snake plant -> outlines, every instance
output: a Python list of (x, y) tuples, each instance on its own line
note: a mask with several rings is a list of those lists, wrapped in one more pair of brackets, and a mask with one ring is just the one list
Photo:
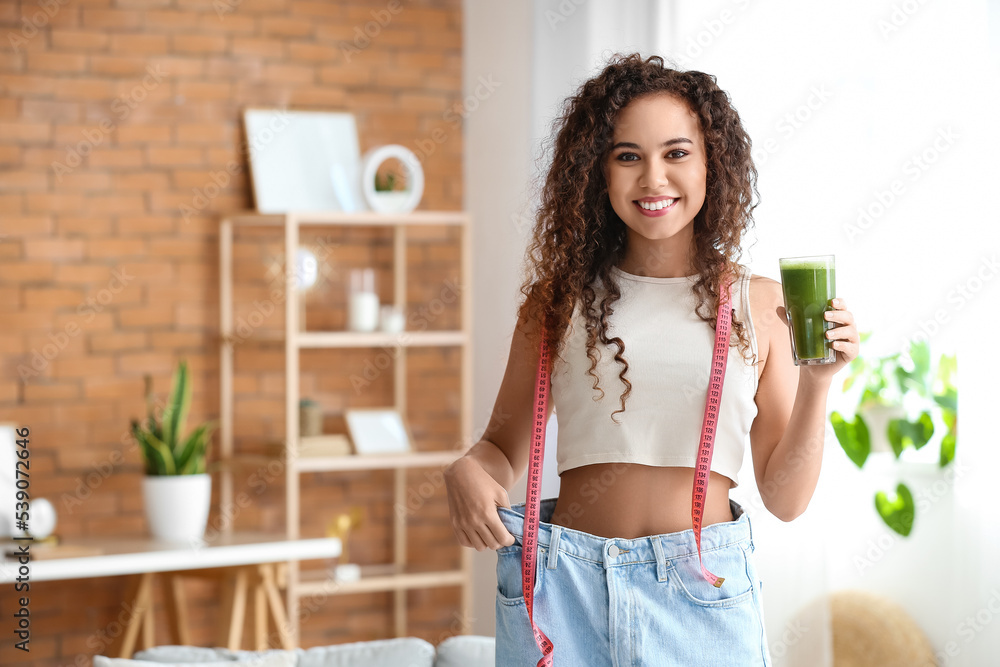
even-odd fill
[(147, 475), (156, 476), (199, 474), (205, 472), (207, 451), (211, 432), (215, 426), (214, 422), (207, 422), (194, 429), (186, 438), (182, 438), (190, 408), (191, 390), (186, 362), (181, 361), (173, 377), (171, 392), (160, 421), (156, 419), (153, 408), (152, 379), (149, 374), (145, 374), (145, 389), (147, 409), (147, 418), (144, 425), (134, 418), (131, 422), (131, 432), (141, 451)]

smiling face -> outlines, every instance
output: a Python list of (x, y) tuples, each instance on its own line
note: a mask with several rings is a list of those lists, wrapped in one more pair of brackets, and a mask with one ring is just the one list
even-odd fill
[(707, 157), (699, 121), (685, 102), (670, 94), (660, 93), (635, 99), (620, 111), (614, 127), (611, 150), (604, 165), (611, 206), (628, 227), (627, 251), (621, 267), (625, 272), (672, 277), (689, 275), (693, 235), (693, 220), (704, 204), (706, 195)]

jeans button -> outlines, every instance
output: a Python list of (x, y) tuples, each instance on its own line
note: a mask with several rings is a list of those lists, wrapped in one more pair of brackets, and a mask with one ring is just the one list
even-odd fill
[(620, 550), (617, 546), (617, 545), (612, 544), (609, 548), (608, 552), (610, 556), (615, 557), (619, 556)]

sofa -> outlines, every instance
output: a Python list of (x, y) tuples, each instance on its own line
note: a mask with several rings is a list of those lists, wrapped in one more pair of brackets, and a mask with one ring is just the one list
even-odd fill
[(168, 665), (182, 667), (435, 667), (494, 667), (495, 638), (475, 635), (455, 635), (444, 640), (436, 646), (422, 639), (409, 637), (349, 643), (305, 649), (253, 651), (170, 645), (160, 646), (138, 652), (130, 659), (95, 656), (92, 667), (164, 667)]

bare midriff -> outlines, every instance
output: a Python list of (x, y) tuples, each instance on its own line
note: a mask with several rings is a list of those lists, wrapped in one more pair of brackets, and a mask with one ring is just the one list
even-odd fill
[[(692, 528), (692, 497), (695, 469), (682, 467), (662, 467), (623, 463), (600, 463), (565, 470), (560, 477), (560, 490), (550, 523), (604, 537), (631, 538), (683, 531)], [(702, 521), (702, 528), (715, 523), (734, 521), (729, 501), (730, 479), (715, 472), (710, 472), (705, 510)]]

